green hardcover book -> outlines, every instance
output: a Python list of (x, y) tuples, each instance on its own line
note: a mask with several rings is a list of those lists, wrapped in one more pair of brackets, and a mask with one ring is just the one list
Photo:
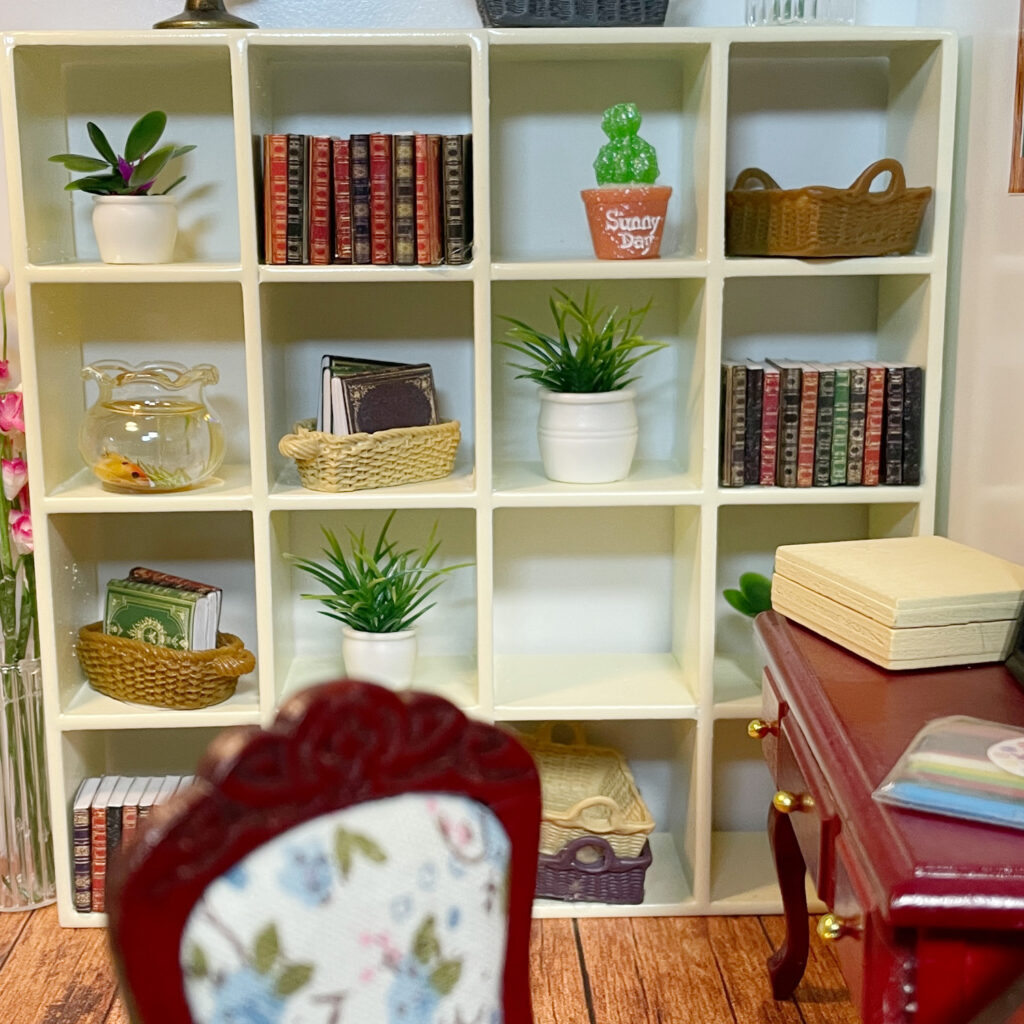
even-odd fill
[(835, 368), (834, 406), (833, 419), (833, 438), (831, 452), (831, 485), (845, 485), (847, 481), (847, 456), (849, 432), (851, 366), (847, 363), (840, 363)]
[(194, 592), (176, 590), (116, 578), (107, 584), (104, 632), (178, 650), (191, 650), (197, 601), (200, 596)]

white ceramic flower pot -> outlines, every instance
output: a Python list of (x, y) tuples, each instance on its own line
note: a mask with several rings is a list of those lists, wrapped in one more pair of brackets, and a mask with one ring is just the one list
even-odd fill
[(106, 264), (148, 264), (172, 262), (178, 223), (176, 202), (173, 196), (94, 196), (92, 223), (101, 258)]
[(557, 393), (541, 388), (538, 435), (541, 457), (546, 476), (553, 480), (572, 483), (605, 483), (624, 479), (629, 473), (638, 440), (638, 423), (635, 405), (635, 392), (630, 388), (612, 392), (581, 394)]
[(417, 654), (417, 637), (415, 629), (389, 633), (376, 633), (361, 631), (343, 624), (342, 629), (342, 653), (346, 676), (363, 681), (379, 683), (394, 689), (404, 689), (412, 684)]

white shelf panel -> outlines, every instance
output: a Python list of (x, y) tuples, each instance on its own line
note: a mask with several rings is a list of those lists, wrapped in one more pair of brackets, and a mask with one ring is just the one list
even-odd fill
[(915, 504), (925, 500), (929, 488), (879, 485), (852, 487), (755, 487), (719, 488), (716, 493), (718, 503), (722, 505), (769, 505), (830, 504), (843, 505), (866, 504)]
[(550, 654), (546, 655), (498, 655), (495, 660), (495, 717), (504, 720), (558, 719), (562, 718), (625, 719), (684, 718), (696, 716), (698, 702), (675, 657), (669, 654)]
[(259, 282), (264, 283), (309, 282), (339, 282), (344, 283), (380, 281), (446, 282), (474, 280), (477, 271), (472, 263), (467, 265), (430, 267), (385, 265), (295, 265), (291, 266), (259, 265)]
[(939, 262), (935, 257), (924, 255), (909, 255), (897, 257), (869, 257), (846, 259), (821, 259), (730, 257), (724, 261), (722, 273), (724, 277), (818, 277), (843, 276), (922, 275), (934, 273), (939, 267)]
[(106, 489), (88, 468), (84, 468), (52, 494), (45, 496), (39, 500), (48, 514), (83, 512), (143, 512), (247, 510), (252, 508), (252, 490), (248, 465), (222, 465), (214, 479), (193, 489), (173, 492), (120, 492)]
[[(778, 887), (769, 843), (766, 831), (752, 832), (713, 832), (711, 839), (711, 912), (719, 914), (777, 914), (782, 912), (781, 896)], [(809, 877), (806, 882), (806, 893), (810, 913), (820, 913), (826, 909), (816, 895)]]
[(644, 898), (641, 904), (611, 904), (535, 899), (533, 907), (533, 917), (538, 918), (662, 916), (687, 913), (688, 906), (693, 907), (693, 895), (671, 834), (655, 832), (650, 835), (652, 862), (645, 875)]
[(96, 261), (83, 260), (50, 264), (27, 264), (26, 277), (30, 283), (178, 283), (198, 280), (204, 283), (241, 282), (243, 275), (241, 264), (218, 261), (194, 261), (153, 265), (113, 265)]
[(761, 709), (761, 678), (752, 678), (749, 672), (735, 659), (719, 655), (714, 658), (712, 673), (714, 692), (714, 718), (740, 718), (757, 716)]
[(707, 274), (709, 266), (708, 260), (679, 258), (629, 260), (564, 259), (494, 262), (491, 267), (491, 279), (496, 281), (539, 280), (635, 280), (669, 278), (700, 278)]

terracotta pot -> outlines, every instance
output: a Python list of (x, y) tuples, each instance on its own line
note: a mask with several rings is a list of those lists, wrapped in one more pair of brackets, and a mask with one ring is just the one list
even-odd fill
[(581, 194), (586, 208), (595, 254), (599, 259), (642, 259), (658, 257), (671, 187), (655, 185), (637, 185), (623, 186), (611, 185), (582, 190)]

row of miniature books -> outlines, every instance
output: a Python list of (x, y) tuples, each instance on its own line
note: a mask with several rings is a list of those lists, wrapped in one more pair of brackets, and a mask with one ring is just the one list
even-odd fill
[(394, 428), (432, 425), (438, 422), (437, 403), (432, 368), (428, 363), (409, 363), (325, 354), (321, 361), (321, 382), (317, 430), (338, 435), (375, 432)]
[(178, 650), (208, 650), (216, 647), (222, 599), (222, 588), (138, 565), (131, 570), (126, 578), (108, 580), (106, 588), (103, 628), (104, 633)]
[(720, 484), (726, 487), (750, 485), (793, 487), (849, 485), (920, 485), (923, 402), (923, 368), (908, 363), (879, 361), (830, 363), (784, 359), (752, 360), (724, 360), (721, 373)]
[(387, 133), (375, 132), (344, 137), (273, 132), (263, 135), (263, 256), (265, 264), (297, 264), (460, 265), (470, 262), (473, 237), (472, 194), (472, 138), (470, 134)]
[(118, 849), (128, 846), (140, 822), (157, 806), (193, 783), (194, 775), (135, 776), (115, 775), (87, 777), (80, 784), (72, 803), (73, 883), (73, 901), (76, 912), (84, 913), (105, 911), (107, 865)]

